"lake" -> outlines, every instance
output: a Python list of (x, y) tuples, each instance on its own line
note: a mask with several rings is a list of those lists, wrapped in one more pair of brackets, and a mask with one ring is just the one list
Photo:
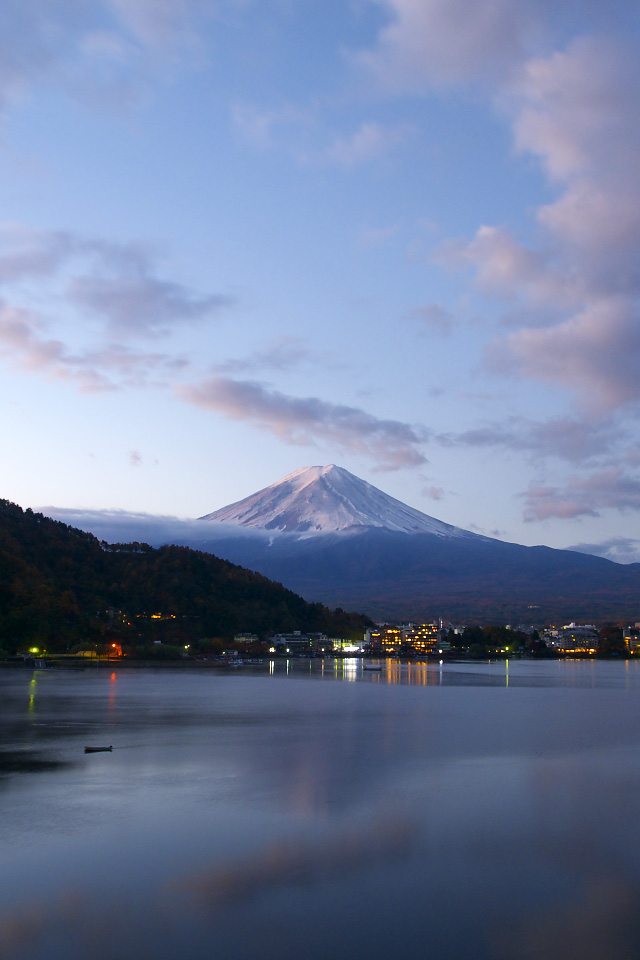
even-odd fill
[[(0, 842), (1, 846), (0, 955), (4, 960), (209, 957), (216, 960), (385, 959), (543, 960), (636, 958), (640, 952), (640, 836), (640, 663), (634, 662), (383, 663), (381, 672), (364, 671), (362, 661), (276, 661), (237, 669), (130, 669), (103, 664), (80, 670), (0, 669)], [(84, 755), (84, 745), (113, 745), (113, 752)]]

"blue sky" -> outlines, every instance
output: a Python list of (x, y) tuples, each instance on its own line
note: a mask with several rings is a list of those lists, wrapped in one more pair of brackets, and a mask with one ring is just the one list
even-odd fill
[(413, 506), (454, 524), (522, 543), (584, 547), (622, 561), (640, 559), (640, 446), (637, 425), (640, 397), (640, 102), (638, 7), (618, 0), (555, 4), (542, 0), (192, 0), (4, 0), (0, 16), (0, 343), (4, 497), (25, 506), (130, 511), (194, 518), (236, 500), (302, 466), (336, 462)]

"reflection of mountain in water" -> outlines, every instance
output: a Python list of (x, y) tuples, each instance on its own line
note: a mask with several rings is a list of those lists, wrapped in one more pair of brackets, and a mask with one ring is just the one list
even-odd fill
[(49, 758), (35, 752), (27, 751), (11, 750), (7, 751), (0, 751), (0, 776), (18, 773), (29, 773), (48, 772), (67, 767), (72, 766), (69, 762)]

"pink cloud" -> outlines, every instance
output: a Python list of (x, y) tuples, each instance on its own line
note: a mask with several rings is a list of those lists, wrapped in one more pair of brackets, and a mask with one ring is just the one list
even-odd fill
[(402, 467), (424, 464), (427, 460), (420, 448), (427, 438), (426, 430), (398, 421), (380, 419), (358, 408), (331, 403), (314, 397), (304, 398), (292, 397), (253, 381), (239, 381), (222, 377), (215, 377), (196, 385), (179, 387), (178, 394), (186, 401), (206, 409), (212, 410), (231, 420), (244, 421), (274, 434), (287, 444), (302, 445), (331, 444), (341, 449), (367, 456), (382, 469), (392, 470)]
[(638, 373), (640, 362), (640, 319), (636, 310), (624, 299), (593, 303), (580, 313), (553, 327), (542, 329), (529, 328), (512, 333), (509, 337), (490, 348), (488, 358), (493, 367), (513, 365), (520, 374), (530, 378), (555, 384), (577, 392), (585, 411), (596, 414), (607, 413), (622, 405), (640, 399), (640, 380)]
[(544, 520), (549, 518), (572, 519), (581, 516), (599, 516), (602, 509), (613, 509), (623, 512), (629, 510), (636, 511), (640, 510), (640, 479), (625, 475), (620, 468), (612, 467), (586, 476), (570, 478), (564, 487), (544, 486), (531, 487), (525, 495), (526, 506), (523, 517), (528, 522)]
[(358, 62), (375, 75), (382, 86), (395, 90), (422, 92), (434, 85), (456, 84), (483, 80), (492, 81), (509, 76), (521, 61), (530, 47), (532, 39), (538, 37), (542, 27), (541, 4), (534, 2), (525, 4), (511, 0), (476, 0), (471, 4), (464, 0), (380, 0), (380, 5), (390, 12), (390, 22), (382, 29), (375, 47), (358, 55)]
[(501, 85), (496, 103), (512, 120), (516, 150), (536, 156), (558, 196), (535, 212), (538, 234), (533, 244), (525, 245), (504, 227), (483, 225), (471, 240), (449, 241), (434, 256), (449, 266), (474, 269), (477, 286), (487, 295), (509, 299), (529, 311), (537, 311), (535, 322), (497, 340), (487, 349), (487, 360), (494, 371), (510, 372), (571, 390), (591, 415), (602, 415), (640, 399), (640, 383), (636, 372), (640, 363), (640, 315), (636, 306), (640, 291), (640, 193), (637, 187), (637, 172), (640, 167), (640, 61), (625, 40), (602, 37), (577, 39), (563, 50), (522, 62), (520, 73)]
[(125, 386), (139, 386), (150, 383), (166, 383), (169, 376), (185, 366), (186, 361), (165, 354), (131, 350), (118, 344), (102, 344), (95, 348), (74, 353), (60, 340), (46, 337), (44, 323), (28, 311), (14, 308), (0, 302), (0, 355), (20, 364), (24, 369), (52, 378), (72, 381), (80, 389), (87, 392), (116, 389)]

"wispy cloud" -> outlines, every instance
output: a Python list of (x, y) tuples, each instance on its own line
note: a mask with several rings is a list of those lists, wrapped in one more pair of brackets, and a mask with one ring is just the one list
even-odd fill
[(68, 286), (68, 298), (80, 306), (91, 310), (106, 321), (110, 329), (119, 334), (138, 333), (166, 333), (177, 323), (198, 321), (208, 316), (212, 316), (230, 307), (233, 303), (232, 298), (221, 295), (198, 296), (181, 284), (154, 277), (144, 270), (127, 275), (78, 277), (71, 280)]
[(370, 163), (386, 155), (416, 135), (415, 128), (408, 124), (390, 124), (371, 119), (362, 121), (354, 127), (338, 132), (323, 119), (323, 108), (317, 103), (304, 109), (289, 104), (273, 108), (260, 108), (254, 104), (238, 103), (232, 107), (231, 119), (240, 137), (248, 144), (257, 149), (282, 149), (303, 165), (330, 165), (348, 169)]
[(354, 167), (371, 162), (388, 153), (413, 135), (415, 131), (408, 125), (386, 125), (373, 121), (368, 121), (361, 124), (354, 130), (346, 135), (337, 136), (324, 151), (322, 156), (326, 162), (344, 167)]
[(224, 1), (207, 3), (202, 0), (95, 0), (91, 4), (75, 0), (3, 0), (0, 38), (0, 109), (23, 95), (38, 84), (57, 85), (77, 98), (95, 103), (96, 99), (114, 105), (130, 104), (148, 91), (148, 80), (167, 73), (177, 61), (188, 62), (202, 56), (201, 26)]
[(577, 543), (566, 548), (579, 552), (603, 557), (619, 563), (640, 563), (640, 540), (626, 537), (614, 537), (604, 541), (593, 543)]
[(288, 335), (284, 335), (272, 338), (260, 347), (243, 358), (231, 359), (213, 366), (212, 370), (218, 374), (244, 374), (256, 371), (268, 370), (280, 372), (291, 369), (311, 360), (317, 361), (318, 357), (306, 347), (301, 339)]
[(254, 104), (237, 102), (231, 108), (231, 118), (235, 129), (244, 141), (255, 148), (262, 149), (270, 149), (294, 141), (299, 141), (301, 134), (313, 128), (316, 123), (311, 110), (304, 111), (290, 104), (283, 105), (276, 108), (261, 108)]
[[(119, 542), (146, 542), (153, 546), (175, 543), (199, 549), (214, 548), (213, 543), (230, 535), (252, 537), (256, 535), (256, 531), (229, 524), (212, 524), (207, 521), (167, 515), (160, 515), (114, 509), (87, 509), (61, 508), (49, 505), (33, 507), (45, 515), (90, 532), (99, 539), (112, 543)], [(206, 504), (206, 510), (218, 509), (222, 504)], [(273, 539), (274, 531), (268, 531), (263, 534), (268, 539)]]
[(512, 417), (502, 422), (491, 422), (457, 433), (440, 434), (436, 439), (445, 446), (491, 447), (520, 452), (527, 452), (535, 459), (550, 457), (573, 462), (584, 462), (600, 457), (619, 456), (618, 444), (625, 440), (626, 433), (611, 421), (588, 422), (572, 418), (559, 418), (538, 422), (519, 417)]
[(435, 333), (445, 337), (449, 336), (452, 332), (454, 325), (454, 319), (451, 312), (438, 303), (426, 303), (409, 312), (408, 319), (413, 322), (423, 331)]
[(571, 519), (582, 516), (599, 516), (602, 510), (611, 509), (623, 512), (640, 510), (640, 481), (637, 477), (625, 475), (621, 468), (612, 467), (606, 470), (595, 472), (589, 475), (570, 478), (563, 487), (553, 486), (533, 486), (523, 495), (526, 505), (523, 519), (528, 522), (545, 520), (550, 518)]
[(423, 496), (435, 501), (443, 500), (445, 494), (444, 489), (438, 486), (425, 486), (421, 492)]
[(26, 310), (14, 308), (0, 301), (0, 356), (29, 371), (53, 378), (71, 381), (82, 391), (103, 391), (125, 386), (140, 386), (151, 383), (167, 383), (179, 370), (183, 370), (188, 362), (183, 358), (160, 353), (131, 350), (123, 345), (105, 343), (79, 352), (73, 351), (60, 340), (46, 336), (44, 324), (38, 317)]
[(371, 460), (381, 469), (390, 470), (427, 463), (421, 448), (429, 434), (424, 428), (393, 420), (380, 419), (358, 408), (331, 403), (315, 397), (301, 398), (289, 396), (252, 381), (240, 381), (222, 377), (214, 377), (196, 385), (179, 388), (179, 395), (185, 400), (202, 408), (212, 410), (232, 420), (247, 422), (272, 433), (286, 443), (297, 445), (313, 445), (328, 443), (342, 450), (363, 455)]
[(360, 241), (364, 247), (380, 247), (394, 240), (400, 229), (401, 224), (396, 222), (382, 226), (367, 226), (362, 229), (360, 235)]
[(10, 292), (17, 307), (21, 298), (35, 291), (38, 300), (49, 299), (66, 305), (68, 309), (80, 308), (85, 316), (88, 310), (105, 324), (108, 333), (120, 337), (165, 334), (177, 325), (215, 317), (233, 305), (233, 298), (223, 294), (199, 294), (180, 283), (158, 275), (158, 257), (149, 245), (112, 242), (61, 231), (36, 231), (19, 224), (3, 224), (0, 228), (0, 288)]

